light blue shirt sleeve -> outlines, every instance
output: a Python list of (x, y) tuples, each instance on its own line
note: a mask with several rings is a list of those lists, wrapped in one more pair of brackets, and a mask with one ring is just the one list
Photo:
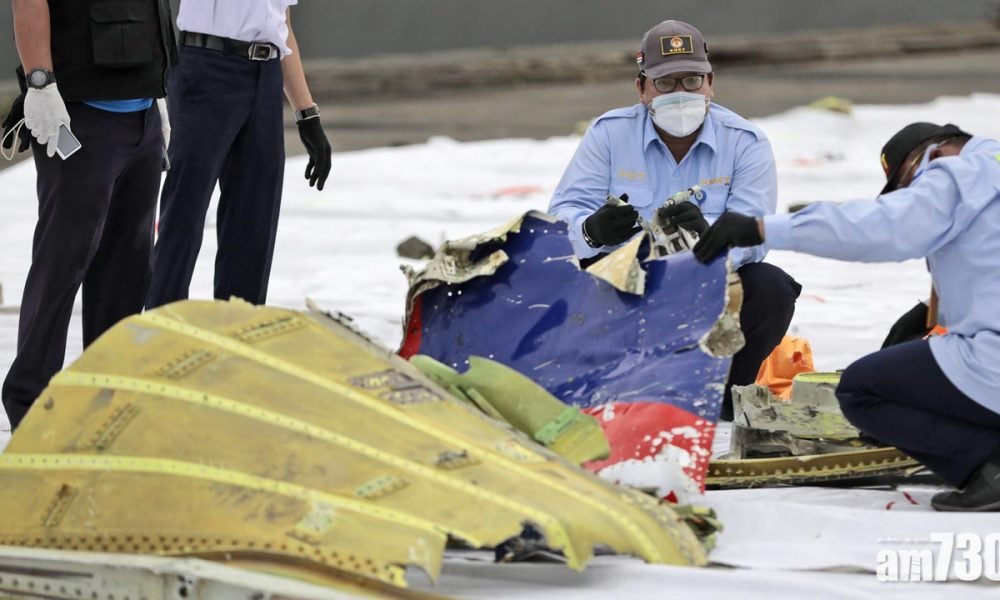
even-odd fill
[(588, 258), (596, 255), (601, 251), (591, 247), (584, 241), (582, 233), (583, 222), (604, 204), (610, 187), (610, 144), (607, 133), (599, 123), (595, 123), (587, 131), (556, 189), (549, 206), (548, 212), (568, 223), (568, 235), (578, 258)]
[[(777, 202), (777, 179), (773, 154), (769, 141), (756, 127), (722, 107), (713, 105), (698, 138), (681, 162), (677, 162), (659, 136), (645, 108), (641, 104), (607, 112), (588, 129), (556, 188), (549, 206), (549, 213), (568, 224), (569, 239), (578, 258), (588, 258), (614, 248), (590, 248), (583, 239), (582, 228), (584, 221), (604, 204), (609, 193), (636, 192), (631, 201), (644, 219), (652, 219), (656, 209), (674, 193), (693, 185), (701, 185), (706, 196), (698, 202), (707, 221), (712, 222), (725, 210), (753, 216), (773, 215)], [(730, 256), (735, 267), (762, 260), (766, 254), (766, 247), (731, 250)]]
[(765, 246), (770, 249), (788, 249), (839, 260), (863, 262), (895, 262), (927, 256), (954, 239), (966, 226), (964, 212), (956, 209), (961, 201), (960, 184), (949, 170), (932, 164), (922, 176), (909, 187), (879, 197), (875, 200), (857, 200), (841, 204), (824, 202), (811, 205), (796, 213), (764, 216)]
[[(731, 190), (726, 207), (727, 211), (751, 216), (762, 217), (775, 214), (777, 202), (777, 177), (774, 157), (769, 141), (761, 138), (748, 146), (738, 160), (731, 185)], [(762, 245), (749, 248), (735, 248), (730, 251), (729, 256), (735, 269), (749, 263), (762, 261), (767, 253), (767, 248)]]

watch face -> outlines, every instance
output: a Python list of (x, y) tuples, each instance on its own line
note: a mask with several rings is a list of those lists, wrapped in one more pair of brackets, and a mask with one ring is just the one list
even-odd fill
[(48, 75), (44, 70), (36, 69), (31, 72), (28, 77), (28, 82), (31, 87), (38, 88), (44, 87), (48, 82)]
[(296, 116), (298, 121), (300, 121), (316, 117), (320, 115), (318, 107), (314, 105), (315, 106), (308, 107), (300, 111), (296, 111)]

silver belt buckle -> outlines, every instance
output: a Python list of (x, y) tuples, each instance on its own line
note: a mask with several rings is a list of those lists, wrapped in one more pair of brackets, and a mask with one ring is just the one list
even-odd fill
[(272, 59), (275, 48), (268, 43), (252, 42), (249, 47), (248, 58), (252, 61), (267, 61)]

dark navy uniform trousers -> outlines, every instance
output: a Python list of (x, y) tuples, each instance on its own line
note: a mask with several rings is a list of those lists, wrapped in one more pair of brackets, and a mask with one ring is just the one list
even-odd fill
[(740, 314), (740, 323), (746, 342), (744, 347), (734, 355), (724, 394), (722, 416), (726, 420), (733, 420), (731, 389), (733, 385), (743, 386), (754, 383), (762, 363), (780, 342), (786, 333), (794, 313), (795, 302), (801, 291), (801, 285), (781, 269), (768, 263), (748, 263), (737, 270), (743, 289), (744, 299)]
[(836, 392), (844, 415), (865, 434), (902, 450), (957, 487), (962, 487), (969, 477), (1000, 448), (1000, 415), (980, 405), (957, 389), (940, 369), (925, 339), (889, 347), (869, 355), (853, 363), (844, 371)]
[(147, 309), (186, 298), (202, 241), (207, 211), (217, 182), (221, 192), (216, 221), (218, 247), (215, 263), (214, 298), (227, 299), (233, 295), (256, 304), (265, 303), (278, 220), (284, 168), (283, 85), (280, 60), (251, 61), (247, 57), (209, 49), (182, 46), (179, 63), (169, 76), (168, 105), (173, 134), (168, 153), (171, 166), (162, 191), (158, 236), (154, 252), (154, 275), (146, 303)]
[(32, 148), (37, 174), (39, 213), (33, 239), (32, 258), (20, 306), (17, 353), (2, 388), (3, 405), (13, 428), (17, 426), (50, 379), (63, 365), (69, 324), (76, 295), (82, 284), (83, 340), (85, 347), (120, 319), (142, 310), (150, 278), (153, 223), (162, 163), (162, 141), (160, 117), (156, 107), (133, 113), (112, 113), (75, 102), (67, 105), (73, 131), (83, 147), (64, 161), (57, 156), (47, 158), (45, 149), (32, 138)]

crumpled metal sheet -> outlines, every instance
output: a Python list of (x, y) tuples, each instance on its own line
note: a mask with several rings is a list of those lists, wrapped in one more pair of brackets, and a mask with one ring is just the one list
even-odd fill
[(491, 275), (509, 260), (503, 251), (494, 251), (483, 257), (480, 248), (493, 244), (502, 243), (509, 233), (518, 231), (523, 219), (519, 217), (501, 226), (487, 232), (458, 240), (446, 241), (436, 253), (434, 258), (419, 274), (407, 265), (400, 266), (411, 287), (411, 294), (419, 292), (425, 286), (435, 286), (438, 282), (461, 283), (477, 277)]
[(840, 373), (813, 372), (798, 374), (793, 381), (791, 399), (787, 401), (774, 395), (768, 388), (756, 385), (736, 386), (733, 390), (735, 425), (759, 430), (784, 433), (801, 438), (821, 438), (831, 440), (845, 440), (859, 437), (860, 432), (844, 417), (834, 391), (840, 378)]
[(35, 548), (0, 546), (0, 598), (43, 598), (50, 600), (106, 599), (110, 598), (144, 600), (236, 600), (240, 599), (311, 600), (356, 600), (364, 598), (407, 600), (447, 600), (445, 596), (399, 588), (371, 580), (349, 579), (317, 585), (269, 573), (254, 572), (199, 559), (96, 552), (52, 550)]
[[(579, 267), (566, 234), (566, 225), (545, 214), (529, 213), (522, 218), (519, 229), (485, 243), (469, 254), (473, 262), (501, 250), (509, 259), (491, 274), (452, 284), (435, 278), (433, 269), (412, 276), (405, 335), (401, 355), (425, 354), (463, 371), (470, 356), (481, 356), (504, 363), (533, 379), (565, 403), (590, 410), (603, 425), (612, 447), (612, 457), (589, 466), (611, 479), (651, 490), (664, 497), (702, 490), (731, 355), (743, 345), (738, 326), (739, 298), (729, 293), (729, 271), (725, 259), (701, 266), (689, 252), (642, 262), (644, 285), (640, 288), (612, 284)], [(627, 270), (636, 262), (637, 249), (629, 245), (618, 251), (629, 253), (624, 261), (613, 255), (605, 259)]]
[(606, 484), (518, 433), (454, 399), (407, 363), (334, 318), (236, 302), (181, 302), (123, 320), (90, 346), (78, 360), (52, 380), (15, 433), (0, 461), (0, 545), (122, 553), (193, 556), (319, 582), (361, 577), (403, 586), (406, 566), (437, 576), (446, 539), (453, 537), (474, 546), (494, 546), (519, 533), (527, 522), (542, 532), (550, 548), (564, 553), (571, 568), (582, 569), (597, 544), (656, 563), (704, 565), (705, 553), (687, 527), (666, 507), (643, 495)]
[(640, 264), (638, 256), (644, 240), (642, 236), (637, 236), (617, 251), (603, 259), (587, 267), (587, 272), (606, 281), (619, 290), (636, 295), (641, 295), (645, 292), (646, 273)]

